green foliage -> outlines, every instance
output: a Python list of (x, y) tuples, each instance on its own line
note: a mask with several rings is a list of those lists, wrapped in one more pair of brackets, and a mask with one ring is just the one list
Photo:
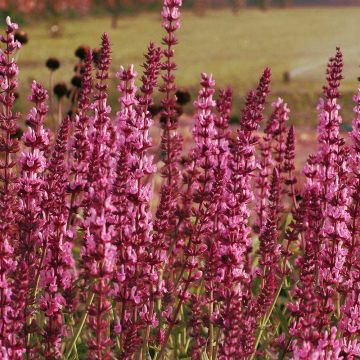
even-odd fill
[[(280, 9), (264, 12), (254, 9), (246, 9), (236, 16), (229, 10), (208, 11), (204, 17), (200, 18), (188, 11), (184, 11), (183, 26), (179, 31), (180, 43), (176, 51), (179, 70), (187, 69), (179, 72), (178, 85), (192, 89), (193, 96), (197, 91), (200, 74), (203, 70), (213, 74), (219, 86), (233, 85), (235, 92), (235, 110), (237, 115), (244, 98), (242, 97), (256, 82), (259, 75), (265, 66), (271, 66), (273, 73), (273, 86), (277, 92), (272, 94), (271, 100), (280, 95), (286, 98), (292, 110), (291, 121), (297, 124), (315, 125), (316, 113), (315, 107), (323, 81), (325, 60), (337, 45), (341, 45), (347, 60), (345, 79), (341, 88), (343, 95), (341, 101), (345, 106), (346, 111), (351, 111), (351, 93), (357, 82), (359, 61), (356, 34), (352, 29), (357, 28), (360, 15), (360, 8), (345, 8), (297, 9)], [(43, 21), (23, 27), (29, 34), (29, 43), (21, 50), (19, 59), (21, 87), (19, 109), (27, 109), (26, 98), (29, 94), (31, 81), (36, 78), (46, 86), (49, 82), (47, 70), (44, 65), (47, 58), (53, 56), (59, 58), (62, 65), (55, 75), (56, 81), (71, 81), (71, 71), (76, 61), (73, 54), (78, 45), (83, 44), (98, 47), (97, 41), (102, 31), (107, 31), (112, 39), (114, 64), (135, 64), (138, 70), (142, 60), (141, 56), (150, 40), (160, 43), (162, 32), (158, 25), (158, 15), (153, 13), (144, 13), (136, 17), (125, 16), (120, 19), (118, 29), (111, 29), (111, 19), (106, 16), (61, 21), (62, 36), (55, 38), (49, 37), (48, 32), (50, 25), (49, 21)], [(291, 79), (289, 83), (283, 83), (283, 74), (286, 70), (291, 72)], [(112, 86), (111, 103), (116, 103), (115, 81)], [(113, 67), (113, 72), (119, 70)]]

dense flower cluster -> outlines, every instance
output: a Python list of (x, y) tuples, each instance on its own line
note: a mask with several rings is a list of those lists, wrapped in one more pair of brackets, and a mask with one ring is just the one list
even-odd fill
[[(272, 111), (262, 128), (270, 87), (271, 71), (265, 69), (256, 88), (248, 93), (238, 127), (228, 125), (232, 110), (233, 92), (229, 87), (218, 91), (212, 74), (201, 74), (199, 95), (194, 102), (193, 143), (187, 154), (183, 152), (179, 126), (182, 105), (189, 96), (185, 91), (176, 89), (174, 53), (180, 21), (181, 0), (165, 0), (162, 15), (164, 29), (163, 48), (150, 42), (145, 55), (142, 74), (139, 78), (134, 66), (121, 67), (116, 74), (119, 95), (117, 112), (107, 103), (111, 73), (111, 44), (107, 34), (102, 35), (101, 49), (95, 53), (85, 48), (79, 48), (79, 86), (71, 92), (71, 112), (64, 115), (59, 107), (60, 125), (55, 137), (44, 125), (51, 116), (51, 100), (46, 89), (35, 80), (31, 87), (31, 110), (22, 118), (14, 109), (18, 70), (15, 59), (20, 47), (13, 34), (17, 27), (8, 17), (6, 32), (0, 39), (4, 49), (0, 53), (0, 297), (0, 359), (162, 359), (224, 360), (265, 358), (296, 359), (358, 359), (360, 355), (360, 88), (354, 98), (354, 117), (349, 139), (343, 138), (340, 131), (342, 121), (339, 103), (343, 64), (340, 48), (328, 64), (326, 85), (319, 105), (318, 150), (310, 155), (300, 176), (295, 167), (295, 128), (288, 125), (290, 110), (280, 97), (272, 103)], [(162, 95), (160, 115), (153, 115), (154, 95), (158, 89)], [(159, 148), (153, 145), (150, 135), (154, 129), (162, 133)], [(27, 127), (22, 136), (18, 136), (21, 118)]]

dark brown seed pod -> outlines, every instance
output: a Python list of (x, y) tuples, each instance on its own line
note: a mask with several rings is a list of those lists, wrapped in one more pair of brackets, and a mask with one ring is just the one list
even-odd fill
[(67, 95), (68, 89), (66, 84), (62, 82), (55, 85), (53, 90), (55, 95), (60, 99), (61, 98)]
[(74, 76), (71, 81), (71, 83), (74, 87), (79, 88), (81, 88), (82, 82), (82, 80), (80, 76)]
[(93, 49), (93, 61), (95, 66), (97, 67), (98, 65), (101, 49), (97, 48), (98, 49)]
[(52, 57), (48, 59), (45, 64), (48, 69), (52, 71), (53, 71), (57, 70), (60, 66), (60, 61), (56, 58), (55, 58)]
[(190, 93), (187, 89), (181, 88), (176, 91), (176, 93), (177, 103), (180, 105), (184, 105), (191, 101), (191, 97)]
[(150, 105), (148, 109), (151, 115), (154, 116), (158, 115), (161, 111), (162, 110), (162, 106), (160, 105), (152, 104), (154, 105)]
[(25, 31), (19, 30), (14, 33), (14, 39), (19, 42), (20, 42), (21, 45), (26, 45), (24, 44), (28, 43), (28, 35)]
[(20, 140), (23, 134), (23, 131), (19, 126), (16, 130), (16, 132), (10, 135), (10, 138), (14, 139), (18, 139)]
[(86, 46), (82, 45), (78, 47), (75, 51), (75, 56), (79, 58), (81, 60), (85, 60), (86, 58), (87, 53), (89, 48)]

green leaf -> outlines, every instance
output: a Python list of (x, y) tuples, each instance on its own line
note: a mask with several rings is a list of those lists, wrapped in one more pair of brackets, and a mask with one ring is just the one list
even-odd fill
[(289, 333), (288, 322), (284, 314), (277, 308), (276, 309), (277, 316), (281, 324), (281, 326), (282, 330), (287, 334), (285, 335), (289, 335)]
[(205, 351), (202, 355), (202, 360), (209, 360), (209, 358), (206, 352)]

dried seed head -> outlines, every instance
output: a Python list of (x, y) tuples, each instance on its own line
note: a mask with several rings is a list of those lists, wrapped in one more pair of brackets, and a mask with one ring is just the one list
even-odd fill
[(81, 88), (82, 82), (82, 80), (80, 76), (74, 76), (71, 81), (71, 83), (74, 87), (79, 88)]
[(80, 60), (84, 60), (86, 59), (86, 55), (89, 49), (87, 46), (82, 45), (78, 47), (75, 51), (75, 56), (79, 58)]
[(57, 70), (60, 66), (60, 61), (56, 58), (55, 58), (52, 57), (48, 59), (45, 64), (48, 69), (52, 71), (53, 71)]
[(59, 82), (61, 83), (56, 84), (53, 89), (54, 93), (59, 99), (67, 95), (68, 90), (67, 85), (63, 82)]
[(150, 105), (148, 109), (151, 115), (154, 116), (158, 115), (161, 112), (162, 108), (160, 105), (152, 104), (154, 105)]
[(100, 48), (96, 48), (97, 49), (93, 49), (92, 53), (93, 55), (93, 59), (94, 65), (97, 67), (98, 66), (99, 58), (101, 50)]
[(180, 105), (184, 105), (191, 101), (191, 97), (190, 93), (187, 89), (181, 88), (176, 91), (177, 104), (178, 103)]
[(26, 45), (24, 44), (28, 43), (28, 35), (25, 31), (19, 30), (14, 33), (14, 39), (20, 43), (22, 45)]

